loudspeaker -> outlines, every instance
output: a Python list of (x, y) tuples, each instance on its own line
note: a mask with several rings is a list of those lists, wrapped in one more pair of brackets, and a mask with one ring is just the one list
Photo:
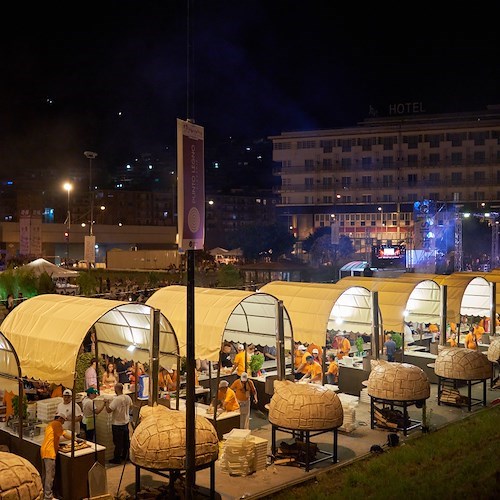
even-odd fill
[(395, 433), (391, 433), (389, 434), (388, 435), (388, 445), (389, 447), (393, 447), (398, 446), (399, 442), (399, 436)]

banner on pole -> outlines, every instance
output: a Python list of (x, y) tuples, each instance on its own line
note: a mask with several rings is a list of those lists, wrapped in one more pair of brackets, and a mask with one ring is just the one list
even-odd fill
[(177, 119), (177, 141), (178, 193), (178, 220), (179, 246), (181, 251), (203, 249), (205, 228), (205, 194), (204, 171), (204, 128), (187, 121)]
[(84, 236), (84, 260), (88, 263), (89, 269), (93, 263), (95, 265), (96, 257), (96, 250), (95, 252), (96, 239), (95, 235)]

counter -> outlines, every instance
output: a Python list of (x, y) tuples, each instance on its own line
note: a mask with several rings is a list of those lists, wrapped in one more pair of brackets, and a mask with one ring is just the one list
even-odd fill
[(343, 359), (338, 361), (339, 367), (338, 383), (339, 391), (342, 393), (353, 395), (359, 397), (362, 389), (364, 388), (363, 381), (368, 380), (370, 370), (363, 369), (363, 361), (354, 361), (352, 366), (348, 366)]
[(438, 384), (438, 378), (436, 375), (433, 367), (427, 366), (434, 363), (438, 355), (429, 352), (425, 352), (415, 351), (409, 352), (405, 351), (403, 359), (404, 362), (411, 364), (420, 368), (425, 372), (428, 378), (430, 383)]
[[(266, 414), (267, 410), (266, 405), (268, 405), (274, 393), (274, 381), (278, 379), (277, 371), (272, 371), (258, 377), (250, 377), (254, 384), (257, 392), (258, 402), (256, 406), (252, 401), (251, 405)], [(294, 374), (290, 373), (285, 375), (285, 380), (295, 381)]]
[[(217, 431), (218, 436), (221, 441), (224, 434), (229, 433), (234, 428), (240, 428), (240, 411), (238, 410), (228, 412), (224, 411), (218, 414), (215, 422), (213, 413), (207, 413), (209, 406), (201, 403), (195, 403), (195, 407), (196, 415), (205, 417), (213, 424)], [(186, 401), (180, 398), (179, 403), (179, 411), (185, 412), (186, 406)], [(163, 400), (159, 400), (159, 402)]]
[[(65, 500), (69, 500), (80, 499), (89, 497), (88, 483), (88, 472), (94, 464), (96, 460), (95, 451), (95, 444), (88, 442), (89, 448), (75, 451), (73, 459), (70, 453), (65, 453), (59, 452), (57, 458), (56, 471), (56, 475), (54, 483), (54, 493), (56, 497)], [(38, 436), (20, 439), (18, 435), (13, 433), (11, 429), (4, 425), (0, 429), (0, 443), (8, 446), (10, 451), (30, 461), (37, 469), (41, 475), (42, 467), (42, 463), (40, 455), (40, 447), (44, 437), (43, 433)], [(104, 465), (105, 461), (104, 457), (105, 449), (103, 446), (97, 445), (97, 461)]]

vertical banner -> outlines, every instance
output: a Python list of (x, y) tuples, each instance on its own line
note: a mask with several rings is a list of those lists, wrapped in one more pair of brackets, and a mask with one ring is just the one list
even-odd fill
[(203, 249), (205, 228), (205, 200), (204, 165), (204, 128), (187, 121), (177, 119), (177, 151), (178, 157), (177, 161), (178, 179), (178, 220), (179, 246), (181, 251)]
[(20, 210), (19, 227), (20, 234), (19, 237), (20, 246), (19, 244), (19, 255), (30, 255), (30, 210)]
[(94, 265), (96, 260), (95, 256), (96, 252), (95, 251), (96, 237), (93, 235), (89, 236), (84, 236), (84, 260), (88, 263), (89, 269), (93, 263)]
[(336, 220), (332, 220), (331, 223), (331, 244), (335, 245), (339, 245), (340, 238), (339, 229), (339, 225)]
[(42, 257), (42, 218), (40, 210), (33, 210), (32, 214), (30, 226), (30, 255), (37, 257)]

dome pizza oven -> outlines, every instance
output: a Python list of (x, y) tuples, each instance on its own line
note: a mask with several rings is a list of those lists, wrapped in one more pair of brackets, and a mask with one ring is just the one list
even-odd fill
[(271, 399), (269, 409), (269, 420), (272, 424), (283, 428), (295, 430), (327, 430), (339, 427), (343, 424), (343, 408), (340, 400), (334, 392), (322, 386), (314, 384), (299, 384), (287, 380), (283, 381), (276, 380), (274, 386), (274, 393)]
[(480, 352), (465, 348), (455, 347), (442, 350), (438, 355), (435, 362), (435, 373), (440, 377), (461, 380), (484, 380), (490, 378), (492, 371), (491, 364), (487, 357)]
[(368, 379), (368, 394), (373, 397), (390, 401), (416, 401), (425, 400), (430, 397), (430, 383), (426, 374), (420, 367), (405, 363), (389, 362), (381, 361), (374, 365)]
[[(182, 470), (186, 469), (186, 416), (184, 412), (171, 410), (162, 406), (150, 407), (145, 405), (140, 412), (140, 421), (132, 436), (130, 448), (130, 461), (136, 465), (151, 469), (162, 470), (175, 469)], [(196, 436), (195, 465), (197, 467), (214, 462), (218, 459), (219, 441), (215, 428), (205, 417), (196, 416), (195, 424), (196, 428)]]

